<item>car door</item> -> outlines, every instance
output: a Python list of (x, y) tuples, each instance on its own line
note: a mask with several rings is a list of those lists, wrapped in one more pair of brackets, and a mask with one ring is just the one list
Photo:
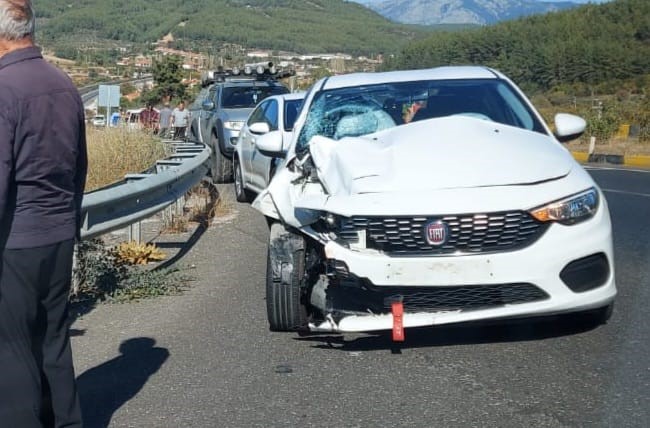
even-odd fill
[(264, 111), (269, 106), (269, 101), (262, 101), (251, 113), (246, 123), (242, 129), (239, 141), (240, 160), (243, 168), (243, 180), (246, 184), (251, 182), (251, 172), (252, 168), (251, 159), (254, 153), (257, 151), (255, 147), (255, 140), (258, 134), (254, 134), (249, 128), (252, 124), (265, 121)]
[[(254, 187), (260, 190), (266, 188), (267, 184), (266, 180), (271, 166), (272, 158), (262, 155), (255, 147), (251, 155), (251, 180)], [(278, 99), (273, 98), (264, 101), (267, 105), (263, 114), (263, 121), (268, 124), (270, 132), (281, 132), (278, 125), (279, 119), (279, 103)]]
[[(211, 120), (214, 110), (215, 109), (208, 110), (202, 108), (200, 112), (199, 128), (201, 132), (200, 136), (202, 143), (210, 144)], [(217, 108), (218, 92), (219, 87), (217, 85), (213, 85), (210, 89), (204, 101), (210, 101), (214, 103), (214, 107)]]
[(201, 89), (194, 102), (193, 102), (187, 107), (190, 116), (189, 123), (190, 130), (192, 137), (200, 139), (201, 137), (200, 132), (201, 114), (203, 109), (202, 105), (205, 99), (206, 100), (209, 93), (209, 88), (206, 87)]

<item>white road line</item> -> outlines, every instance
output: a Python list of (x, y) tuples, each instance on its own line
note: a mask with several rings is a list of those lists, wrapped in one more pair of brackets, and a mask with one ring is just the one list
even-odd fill
[(650, 170), (639, 169), (625, 168), (607, 167), (589, 166), (585, 166), (583, 167), (587, 170), (595, 170), (616, 171), (626, 171), (644, 173), (650, 173)]
[(618, 190), (610, 189), (600, 189), (606, 192), (611, 193), (615, 193), (628, 195), (645, 197), (650, 198), (650, 194), (641, 193)]

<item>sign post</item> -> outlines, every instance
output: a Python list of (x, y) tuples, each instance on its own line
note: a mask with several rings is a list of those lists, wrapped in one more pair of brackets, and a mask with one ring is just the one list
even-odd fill
[(108, 127), (110, 123), (111, 107), (120, 107), (120, 85), (99, 85), (98, 102), (98, 107), (106, 107), (106, 111), (105, 116), (106, 127)]

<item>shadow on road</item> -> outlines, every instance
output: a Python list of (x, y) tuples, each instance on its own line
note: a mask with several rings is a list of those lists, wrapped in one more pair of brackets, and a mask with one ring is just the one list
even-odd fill
[(171, 258), (162, 263), (155, 268), (155, 270), (160, 270), (168, 268), (172, 266), (188, 253), (193, 246), (198, 242), (201, 237), (206, 231), (208, 227), (208, 223), (200, 223), (186, 242), (156, 242), (156, 246), (162, 249), (180, 248), (178, 252)]
[(78, 377), (77, 381), (85, 427), (96, 428), (103, 428), (108, 427), (114, 412), (136, 395), (146, 383), (151, 375), (157, 372), (170, 355), (166, 348), (155, 347), (155, 340), (147, 337), (140, 337), (123, 341), (119, 348), (121, 355), (86, 371)]
[(391, 341), (391, 331), (359, 336), (346, 340), (343, 335), (320, 334), (314, 335), (307, 333), (303, 336), (294, 339), (298, 341), (314, 342), (316, 348), (350, 351), (390, 350), (394, 353), (399, 353), (399, 349), (493, 343), (532, 341), (583, 333), (598, 327), (599, 323), (589, 314), (572, 315), (574, 314), (542, 319), (513, 320), (507, 321), (469, 324), (405, 329), (405, 342), (397, 343)]

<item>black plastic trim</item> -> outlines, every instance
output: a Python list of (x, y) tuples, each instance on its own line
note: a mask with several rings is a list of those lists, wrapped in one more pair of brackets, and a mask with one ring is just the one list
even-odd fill
[(561, 280), (573, 291), (577, 293), (588, 291), (601, 286), (605, 284), (610, 274), (610, 269), (607, 257), (604, 253), (598, 253), (575, 260), (566, 265), (560, 273)]

